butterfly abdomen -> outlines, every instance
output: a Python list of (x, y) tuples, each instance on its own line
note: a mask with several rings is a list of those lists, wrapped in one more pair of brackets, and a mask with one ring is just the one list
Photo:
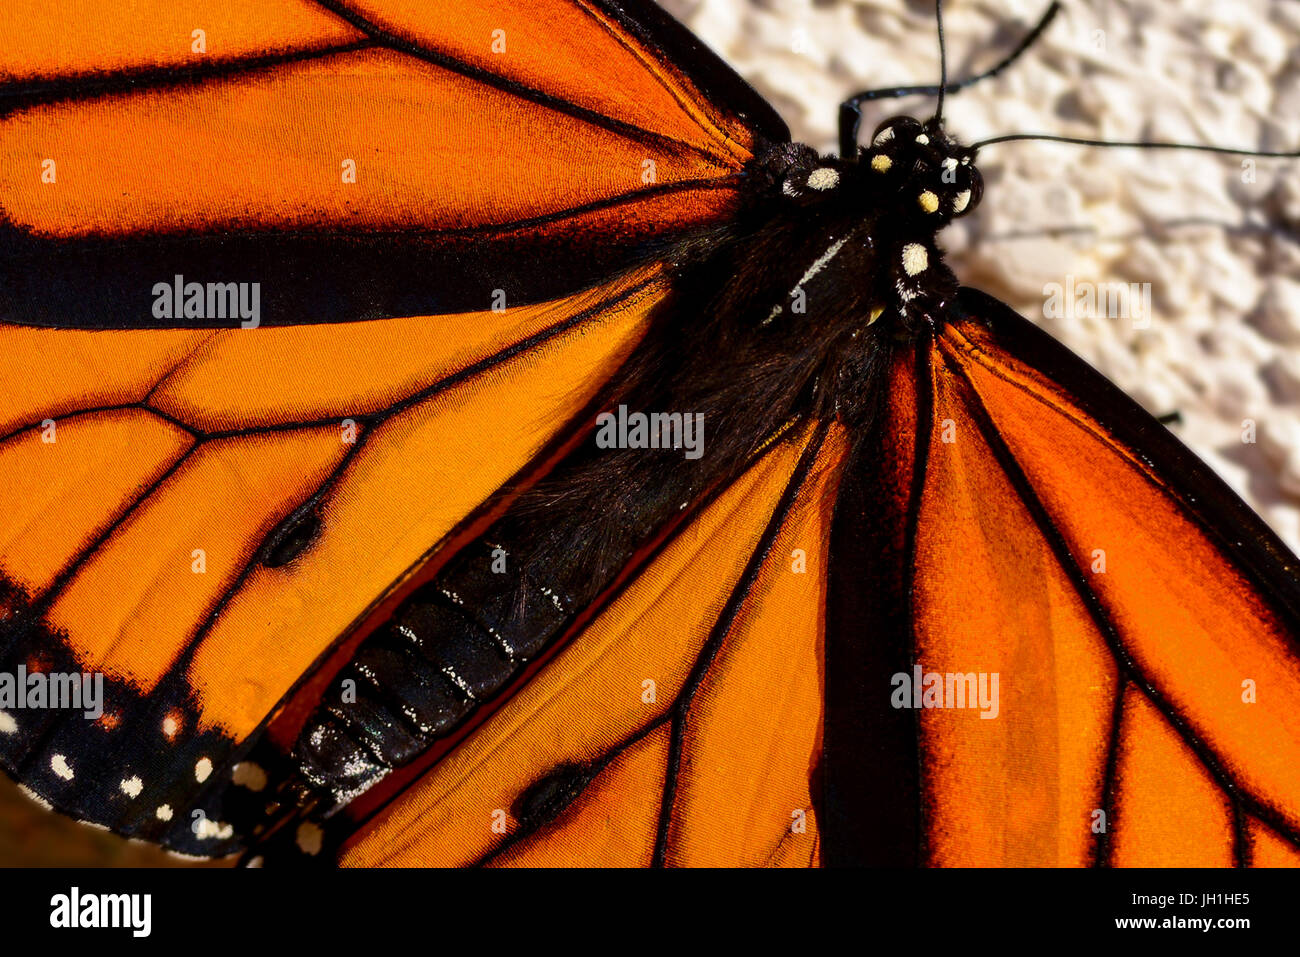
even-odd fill
[(478, 706), (493, 699), (506, 683), (556, 637), (570, 617), (568, 596), (534, 580), (507, 573), (511, 551), (499, 544), (490, 547), (479, 545), (458, 556), (442, 573), (411, 595), (388, 621), (362, 644), (352, 661), (340, 672), (301, 735), (293, 756), (304, 776), (316, 786), (328, 789), (336, 801), (366, 788), (393, 767), (402, 766), (423, 752), (433, 741), (454, 731)]

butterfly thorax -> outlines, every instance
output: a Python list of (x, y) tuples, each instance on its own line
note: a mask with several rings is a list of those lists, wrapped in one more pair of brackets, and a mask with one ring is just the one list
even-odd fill
[(944, 265), (934, 236), (955, 218), (973, 211), (982, 196), (982, 178), (974, 163), (975, 152), (951, 140), (935, 118), (925, 123), (906, 116), (890, 119), (878, 127), (871, 140), (851, 159), (821, 156), (806, 146), (785, 143), (766, 157), (766, 168), (784, 204), (798, 216), (830, 226), (822, 231), (826, 249), (808, 248), (809, 269), (803, 274), (806, 279), (826, 270), (834, 258), (842, 268), (858, 247), (870, 250), (870, 268), (860, 270), (858, 281), (872, 284), (866, 320), (869, 325), (883, 318), (893, 333), (908, 337), (936, 324), (956, 289), (955, 280)]

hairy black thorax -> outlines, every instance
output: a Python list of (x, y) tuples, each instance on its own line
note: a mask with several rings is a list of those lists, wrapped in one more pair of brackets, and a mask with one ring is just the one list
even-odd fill
[[(762, 146), (749, 166), (740, 210), (729, 226), (646, 252), (675, 272), (671, 294), (654, 310), (646, 336), (595, 401), (567, 430), (581, 439), (553, 470), (527, 487), (481, 537), (454, 556), (360, 645), (308, 719), (292, 752), (289, 785), (312, 796), (284, 803), (324, 820), (393, 771), (413, 761), (498, 697), (529, 664), (563, 638), (579, 616), (592, 611), (647, 545), (679, 528), (775, 444), (834, 420), (861, 435), (876, 418), (891, 355), (937, 329), (958, 288), (934, 240), (940, 228), (977, 205), (983, 187), (971, 153), (954, 144), (937, 125), (904, 117), (887, 121), (851, 159), (826, 157), (801, 144)], [(600, 447), (594, 439), (593, 417), (618, 408), (702, 417), (703, 454), (690, 459), (674, 448)], [(577, 794), (542, 778), (532, 786), (538, 793)], [(586, 780), (583, 768), (567, 768), (565, 780)], [(276, 829), (275, 822), (263, 821), (252, 830)]]

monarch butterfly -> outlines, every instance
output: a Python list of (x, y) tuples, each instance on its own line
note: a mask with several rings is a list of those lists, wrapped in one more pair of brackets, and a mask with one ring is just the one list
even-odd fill
[[(82, 39), (34, 33), (6, 51), (0, 125), (3, 298), (3, 672), (104, 675), (103, 711), (91, 722), (43, 708), (4, 711), (0, 759), (33, 793), (71, 815), (186, 852), (381, 863), (1293, 863), (1297, 852), (1295, 560), (1242, 504), (1140, 409), (997, 301), (957, 287), (932, 240), (939, 226), (979, 205), (975, 159), (934, 121), (892, 120), (837, 159), (789, 143), (782, 120), (701, 46), (648, 2), (411, 5), (329, 0), (220, 21), (197, 37), (162, 5)], [(638, 415), (669, 424), (668, 448), (641, 448), (653, 437)], [(971, 692), (982, 708), (929, 707)]]

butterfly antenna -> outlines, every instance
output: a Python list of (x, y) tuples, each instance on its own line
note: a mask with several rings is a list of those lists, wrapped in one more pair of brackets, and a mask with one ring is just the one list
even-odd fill
[(1060, 11), (1060, 0), (1053, 0), (1034, 27), (1024, 36), (1014, 50), (992, 67), (978, 74), (949, 83), (946, 79), (946, 61), (942, 31), (940, 22), (941, 69), (945, 81), (939, 86), (929, 84), (881, 88), (857, 93), (841, 104), (839, 120), (841, 155), (849, 159), (856, 154), (858, 130), (861, 120), (861, 104), (878, 99), (899, 98), (912, 95), (939, 96), (937, 115), (941, 116), (943, 95), (955, 93), (984, 80), (996, 77), (1021, 57), (1042, 35)]
[(936, 19), (940, 60), (940, 79), (934, 122), (936, 126), (941, 126), (945, 92), (947, 85), (947, 74), (946, 51), (942, 16), (943, 0), (936, 0)]
[(997, 136), (971, 144), (969, 148), (972, 153), (988, 146), (1006, 142), (1034, 140), (1063, 143), (1074, 145), (1120, 148), (1185, 150), (1202, 152), (1263, 158), (1300, 158), (1300, 150), (1282, 151), (1250, 150), (1202, 144), (1156, 141), (1116, 141), (1034, 133), (1023, 133)]

